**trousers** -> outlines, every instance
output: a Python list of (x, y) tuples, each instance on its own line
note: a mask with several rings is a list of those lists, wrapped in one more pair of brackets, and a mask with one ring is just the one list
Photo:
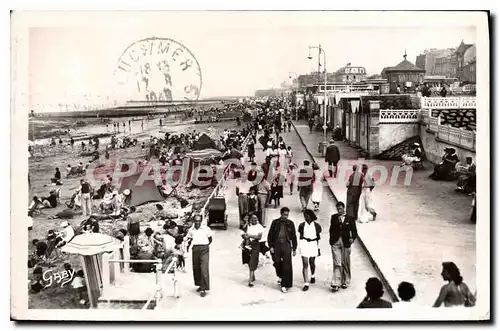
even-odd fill
[(82, 202), (82, 210), (84, 215), (86, 216), (90, 216), (92, 213), (92, 206), (90, 193), (83, 193), (81, 194)]
[(333, 260), (333, 269), (332, 286), (341, 286), (341, 284), (350, 284), (351, 276), (350, 260), (350, 256), (351, 248), (345, 248), (341, 237), (334, 245), (331, 245), (332, 256)]
[(210, 290), (209, 273), (209, 245), (196, 245), (192, 247), (192, 256), (193, 276), (195, 285), (200, 287), (204, 290)]
[(292, 256), (292, 251), (291, 246), (289, 241), (280, 242), (279, 239), (275, 244), (273, 258), (276, 274), (281, 280), (281, 286), (287, 288), (291, 288), (293, 285), (293, 279)]

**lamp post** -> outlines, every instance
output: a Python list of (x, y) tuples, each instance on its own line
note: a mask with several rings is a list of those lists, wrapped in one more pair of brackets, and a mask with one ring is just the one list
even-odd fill
[(324, 136), (324, 140), (326, 143), (326, 132), (327, 128), (326, 121), (326, 115), (327, 95), (327, 79), (326, 58), (326, 54), (324, 50), (321, 46), (320, 44), (317, 46), (309, 46), (309, 54), (308, 59), (312, 59), (311, 52), (310, 54), (311, 49), (317, 49), (319, 50), (319, 54), (323, 53), (324, 81), (324, 102), (323, 113), (324, 121), (323, 126)]
[[(295, 92), (295, 120), (298, 121), (298, 115), (297, 98), (298, 88), (294, 88)], [(296, 80), (298, 85), (298, 77), (297, 73), (293, 72), (289, 72), (289, 78), (292, 79), (291, 73), (292, 74), (294, 74)], [(292, 80), (292, 84), (293, 86), (293, 82)]]

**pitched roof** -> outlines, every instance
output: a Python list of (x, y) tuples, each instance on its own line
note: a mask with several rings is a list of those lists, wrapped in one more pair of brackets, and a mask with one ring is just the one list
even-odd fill
[(385, 70), (386, 72), (393, 71), (408, 71), (421, 72), (425, 72), (425, 70), (418, 67), (409, 61), (405, 59), (397, 65), (393, 67), (387, 68)]

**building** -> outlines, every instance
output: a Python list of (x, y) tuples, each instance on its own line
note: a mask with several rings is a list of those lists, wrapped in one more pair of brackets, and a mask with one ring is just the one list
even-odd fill
[(442, 57), (440, 57), (435, 59), (435, 64), (432, 76), (443, 76), (449, 78), (454, 78), (456, 77), (457, 61), (456, 56), (450, 55)]
[(335, 72), (334, 77), (335, 82), (349, 84), (356, 83), (365, 82), (367, 76), (365, 67), (360, 66), (351, 66), (351, 62), (345, 65), (347, 66), (342, 67)]
[(425, 70), (418, 67), (406, 59), (407, 56), (405, 52), (404, 60), (394, 67), (384, 68), (383, 72), (386, 76), (389, 84), (389, 93), (398, 93), (398, 85), (400, 88), (401, 93), (406, 89), (408, 91), (413, 91), (417, 85), (422, 84), (424, 76)]
[(463, 58), (459, 58), (459, 60), (462, 60), (461, 65), (462, 67), (456, 70), (461, 69), (459, 79), (461, 81), (465, 84), (476, 84), (476, 47), (477, 46), (473, 45), (464, 52)]
[[(441, 49), (431, 48), (433, 49), (426, 50), (421, 54), (416, 57), (415, 65), (420, 68), (425, 70), (425, 75), (445, 75), (442, 68), (443, 58), (451, 60), (453, 55), (456, 50), (455, 48), (451, 48)], [(437, 65), (438, 59), (442, 59), (439, 61), (439, 65)], [(454, 77), (452, 76), (446, 76), (449, 77)]]

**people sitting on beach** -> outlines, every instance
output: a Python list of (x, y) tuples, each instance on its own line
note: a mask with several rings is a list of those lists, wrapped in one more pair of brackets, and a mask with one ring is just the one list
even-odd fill
[(81, 226), (81, 230), (82, 232), (93, 233), (99, 233), (99, 223), (97, 219), (93, 216), (90, 216), (90, 217), (82, 222)]
[(30, 257), (28, 261), (28, 267), (33, 267), (40, 263), (44, 262), (47, 256), (48, 245), (46, 241), (42, 241), (38, 239), (34, 239), (33, 238), (32, 243), (35, 248), (36, 249), (32, 252)]
[(150, 219), (150, 222), (158, 222), (158, 224), (162, 221), (164, 221), (166, 217), (164, 208), (163, 207), (161, 204), (156, 204), (155, 206), (156, 210), (154, 214)]
[(456, 192), (470, 193), (475, 191), (476, 183), (475, 184), (476, 178), (476, 165), (472, 161), (472, 157), (467, 157), (465, 164), (461, 162), (458, 162), (455, 167), (456, 171), (458, 175), (457, 187)]
[(131, 205), (132, 197), (133, 192), (129, 189), (125, 189), (122, 193), (122, 199), (123, 203), (125, 206), (129, 206)]
[(147, 227), (149, 228), (145, 229), (144, 233), (139, 235), (137, 244), (141, 250), (141, 251), (153, 254), (155, 246), (153, 239), (154, 239), (152, 235), (153, 235), (154, 231), (151, 228)]
[(60, 225), (61, 230), (58, 233), (58, 237), (61, 238), (61, 242), (58, 243), (57, 246), (59, 248), (65, 245), (71, 241), (75, 236), (75, 232), (73, 228), (67, 221), (63, 221)]
[(38, 198), (37, 196), (34, 196), (32, 201), (29, 207), (28, 208), (28, 216), (30, 216), (38, 209), (49, 208), (53, 208), (57, 207), (58, 203), (59, 193), (60, 195), (60, 189), (54, 189), (50, 191), (50, 195), (47, 197)]
[[(138, 246), (132, 246), (130, 249), (130, 256), (131, 260), (150, 260), (154, 259), (154, 255), (151, 253), (140, 250), (142, 249)], [(135, 272), (140, 273), (150, 273), (154, 271), (154, 263), (132, 263), (131, 265), (131, 269)]]
[(455, 153), (455, 148), (445, 148), (445, 152), (440, 163), (435, 166), (434, 171), (429, 177), (435, 180), (443, 180), (447, 181), (456, 179), (455, 166), (458, 161), (459, 161), (458, 157)]
[(57, 185), (63, 185), (63, 183), (61, 181), (61, 173), (58, 167), (55, 168), (55, 173), (53, 178), (51, 178), (51, 183), (53, 183)]

